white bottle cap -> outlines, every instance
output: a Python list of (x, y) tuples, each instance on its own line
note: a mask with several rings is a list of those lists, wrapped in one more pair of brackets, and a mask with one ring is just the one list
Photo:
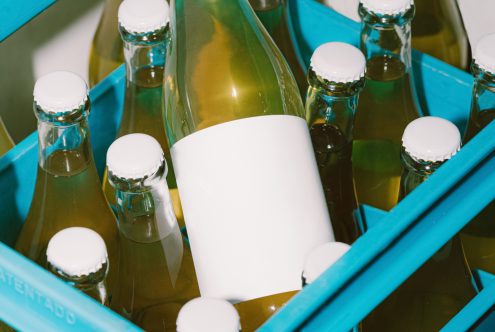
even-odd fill
[(327, 242), (313, 249), (306, 258), (303, 273), (303, 277), (307, 284), (314, 282), (317, 278), (344, 255), (351, 247), (347, 244), (339, 242)]
[(177, 318), (177, 332), (237, 332), (241, 330), (240, 319), (238, 312), (232, 304), (227, 301), (219, 299), (213, 299), (200, 297), (189, 301), (181, 308)]
[(491, 73), (491, 74), (495, 74), (495, 32), (484, 36), (479, 40), (476, 46), (473, 56), (475, 63), (482, 69)]
[(155, 31), (166, 26), (169, 21), (169, 4), (164, 0), (124, 0), (119, 8), (118, 17), (119, 24), (126, 30), (131, 33), (146, 33)]
[(44, 112), (51, 113), (69, 112), (82, 106), (86, 101), (88, 97), (88, 89), (84, 80), (79, 76), (71, 72), (65, 71), (55, 71), (41, 77), (36, 81), (33, 92), (34, 100)]
[(105, 243), (101, 236), (96, 232), (90, 229), (82, 227), (71, 227), (62, 230), (55, 234), (49, 241), (46, 253), (48, 262), (52, 265), (66, 274), (70, 276), (75, 276), (88, 275), (101, 269), (103, 265), (108, 261), (107, 251)]
[(123, 136), (114, 141), (109, 148), (107, 152), (107, 164), (108, 170), (114, 175), (121, 178), (130, 179), (137, 179), (152, 175), (157, 171), (164, 161), (164, 154), (160, 145), (156, 139), (149, 135), (138, 133)]
[(362, 52), (354, 46), (340, 42), (330, 42), (321, 45), (315, 50), (311, 58), (310, 66), (317, 75), (328, 81), (342, 83), (352, 82), (358, 80), (364, 76), (366, 68), (366, 60)]
[(449, 159), (459, 151), (461, 144), (461, 136), (457, 127), (451, 122), (442, 118), (431, 116), (425, 116), (417, 119), (409, 123), (405, 129), (402, 139), (402, 144), (406, 152), (415, 159), (433, 162), (443, 161)]
[(414, 0), (360, 0), (361, 3), (367, 10), (377, 14), (388, 15), (397, 15), (405, 12), (414, 4)]

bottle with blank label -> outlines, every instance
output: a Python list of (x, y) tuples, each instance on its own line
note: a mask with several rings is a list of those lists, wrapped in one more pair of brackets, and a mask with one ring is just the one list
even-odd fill
[[(468, 143), (472, 138), (495, 119), (495, 34), (489, 34), (480, 39), (474, 51), (474, 61), (472, 65), (472, 70), (474, 77), (474, 82), (471, 107), (470, 116), (464, 138), (464, 144)], [(471, 269), (481, 269), (495, 274), (495, 226), (493, 222), (495, 218), (495, 201), (491, 201), (461, 232), (461, 238), (468, 262)]]
[[(443, 246), (408, 279), (401, 285), (370, 314), (362, 323), (362, 331), (438, 331), (476, 295), (476, 291), (472, 283), (472, 276), (465, 258), (459, 237), (456, 235)], [(404, 172), (401, 179), (401, 199), (423, 182), (445, 162), (453, 156), (460, 148), (460, 134), (456, 126), (449, 121), (436, 117), (422, 117), (412, 122), (406, 127), (403, 137), (403, 147), (401, 158), (404, 165)], [(412, 251), (414, 247), (406, 249)]]
[(367, 204), (385, 210), (390, 210), (398, 201), (400, 179), (402, 168), (399, 160), (401, 137), (406, 125), (421, 114), (417, 101), (412, 77), (411, 58), (411, 21), (414, 15), (414, 5), (412, 0), (360, 0), (359, 12), (362, 19), (361, 38), (361, 49), (367, 58), (366, 85), (360, 94), (359, 107), (355, 117), (353, 149), (352, 153), (353, 173), (358, 204)]
[(366, 61), (361, 51), (355, 47), (348, 44), (337, 42), (331, 42), (319, 46), (312, 55), (308, 78), (310, 86), (307, 92), (306, 107), (306, 116), (309, 127), (316, 158), (336, 240), (347, 243), (353, 243), (359, 235), (359, 230), (353, 216), (353, 211), (357, 207), (352, 176), (352, 135), (354, 116), (358, 103), (358, 95), (364, 84), (364, 76), (366, 65)]
[(162, 148), (156, 139), (146, 134), (130, 134), (121, 137), (112, 144), (107, 153), (108, 178), (115, 189), (116, 206), (120, 236), (120, 255), (119, 286), (111, 305), (114, 310), (146, 330), (174, 330), (177, 315), (181, 306), (190, 299), (199, 296), (197, 281), (189, 247), (184, 242), (173, 209), (171, 198), (166, 182), (167, 168)]
[(99, 234), (90, 229), (82, 227), (71, 227), (60, 231), (53, 236), (48, 243), (47, 252), (47, 261), (49, 270), (67, 283), (85, 293), (103, 305), (108, 305), (108, 293), (106, 285), (106, 278), (109, 266), (108, 257), (105, 243)]
[(305, 255), (317, 245), (334, 239), (299, 92), (287, 64), (269, 36), (261, 32), (260, 24), (247, 0), (176, 0), (171, 9), (171, 44), (165, 68), (164, 89), (164, 118), (190, 242), (202, 296), (225, 299), (238, 302), (294, 290), (300, 288), (300, 275)]
[[(225, 300), (200, 297), (191, 300), (182, 307), (177, 318), (177, 332), (197, 332), (201, 331), (206, 332), (237, 332), (241, 331), (240, 317), (234, 306), (229, 302)], [(251, 331), (243, 327), (242, 331)]]

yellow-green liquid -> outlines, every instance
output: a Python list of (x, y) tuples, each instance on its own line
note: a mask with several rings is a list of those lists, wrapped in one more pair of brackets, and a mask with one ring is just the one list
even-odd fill
[(242, 332), (246, 332), (254, 331), (258, 328), (273, 315), (299, 291), (292, 291), (283, 293), (272, 295), (238, 303), (235, 306), (239, 313), (241, 321)]
[(457, 5), (454, 0), (415, 0), (416, 13), (412, 23), (412, 47), (433, 56), (461, 69), (466, 69), (468, 64), (468, 44), (461, 17)]
[(397, 59), (379, 56), (371, 58), (367, 64), (366, 83), (359, 100), (359, 109), (355, 117), (354, 128), (354, 136), (352, 156), (354, 182), (357, 199), (359, 204), (367, 204), (385, 210), (389, 210), (398, 203), (400, 180), (402, 169), (400, 158), (401, 137), (407, 124), (418, 117), (419, 113), (416, 107), (410, 83), (410, 78), (403, 63)]
[(95, 85), (104, 78), (112, 71), (124, 62), (123, 49), (123, 43), (120, 36), (118, 28), (118, 18), (117, 16), (118, 8), (122, 0), (107, 0), (99, 23), (93, 39), (90, 53), (89, 72), (89, 82), (91, 87)]
[(9, 134), (8, 133), (6, 128), (1, 118), (0, 119), (0, 157), (2, 156), (14, 146), (14, 144)]
[[(183, 241), (180, 232), (177, 231), (160, 240), (149, 242), (139, 242), (129, 238), (121, 232), (121, 258), (119, 282), (119, 290), (116, 294), (111, 307), (119, 313), (147, 331), (175, 331), (176, 319), (181, 306), (191, 299), (200, 296), (191, 254), (187, 246)], [(137, 226), (141, 221), (138, 219), (134, 222)], [(178, 251), (181, 246), (183, 251)]]
[(49, 241), (54, 234), (63, 229), (75, 226), (86, 227), (92, 229), (101, 235), (105, 241), (108, 251), (110, 266), (108, 280), (109, 289), (112, 290), (115, 285), (118, 262), (118, 233), (116, 220), (101, 190), (99, 179), (93, 162), (81, 157), (80, 152), (72, 150), (67, 151), (59, 150), (48, 157), (45, 168), (49, 170), (39, 167), (36, 180), (35, 191), (28, 215), (16, 244), (16, 250), (41, 265), (46, 267), (46, 249)]
[[(184, 226), (184, 219), (169, 149), (162, 118), (162, 102), (163, 92), (162, 88), (163, 80), (163, 67), (148, 67), (142, 69), (135, 73), (135, 82), (127, 82), (125, 96), (124, 109), (120, 126), (118, 137), (133, 133), (144, 133), (154, 137), (160, 144), (164, 152), (168, 167), (167, 180), (174, 210), (177, 220), (180, 226)], [(106, 170), (105, 172), (103, 184), (103, 189), (108, 200), (111, 206), (115, 206), (115, 192), (112, 186), (108, 181)]]

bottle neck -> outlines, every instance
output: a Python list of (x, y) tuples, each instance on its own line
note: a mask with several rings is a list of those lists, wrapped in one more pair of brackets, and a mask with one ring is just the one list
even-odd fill
[(39, 166), (44, 170), (54, 175), (61, 176), (70, 176), (81, 172), (86, 169), (92, 161), (92, 153), (89, 138), (89, 129), (87, 119), (89, 112), (89, 100), (86, 104), (71, 112), (52, 114), (44, 112), (40, 107), (35, 104), (34, 106), (38, 121), (39, 155)]
[(174, 212), (170, 195), (166, 179), (166, 167), (163, 163), (159, 170), (151, 176), (139, 179), (132, 180), (119, 178), (115, 176), (109, 170), (109, 179), (115, 190), (119, 228), (121, 233), (128, 239), (141, 243), (151, 243), (159, 241), (171, 234), (180, 232)]
[(120, 33), (123, 40), (125, 62), (127, 77), (127, 81), (140, 85), (147, 86), (162, 85), (163, 69), (165, 64), (166, 54), (166, 50), (169, 38), (169, 31), (168, 26), (152, 32), (140, 34), (128, 32), (120, 25)]
[(446, 160), (437, 162), (425, 161), (416, 159), (411, 156), (402, 148), (401, 155), (401, 160), (404, 167), (403, 173), (401, 179), (400, 192), (399, 199), (402, 199), (406, 196), (422, 183), (442, 165)]
[(482, 69), (475, 63), (472, 64), (472, 72), (475, 79), (472, 94), (472, 102), (471, 107), (470, 122), (468, 126), (468, 131), (466, 134), (465, 143), (475, 135), (495, 118), (495, 75), (492, 74)]
[(381, 15), (368, 11), (361, 3), (359, 6), (359, 13), (362, 19), (361, 40), (361, 49), (368, 60), (375, 58), (385, 58), (399, 60), (405, 67), (405, 71), (409, 72), (411, 65), (411, 22), (414, 16), (415, 8), (413, 4), (406, 12), (396, 15)]
[(106, 279), (108, 272), (109, 264), (105, 262), (99, 270), (95, 272), (88, 275), (76, 276), (72, 276), (65, 273), (61, 270), (50, 264), (48, 266), (50, 271), (60, 278), (73, 287), (78, 289), (94, 299), (103, 305), (108, 306), (108, 295), (106, 283)]

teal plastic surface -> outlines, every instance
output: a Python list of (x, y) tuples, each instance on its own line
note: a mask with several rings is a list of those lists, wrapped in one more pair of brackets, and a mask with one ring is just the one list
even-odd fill
[(6, 38), (49, 6), (55, 2), (55, 0), (0, 0), (0, 42)]
[[(357, 211), (360, 222), (369, 229), (344, 257), (320, 278), (302, 291), (282, 310), (261, 328), (265, 331), (316, 330), (321, 331), (348, 331), (469, 221), (480, 209), (494, 198), (495, 170), (495, 122), (473, 140), (456, 156), (389, 213), (364, 206)], [(11, 249), (28, 211), (34, 187), (37, 163), (37, 134), (33, 133), (0, 159), (0, 199), (2, 206), (0, 217), (0, 299), (0, 318), (21, 330), (49, 331), (58, 330), (104, 331), (139, 330), (135, 326), (70, 287)], [(472, 81), (471, 76), (426, 55), (414, 52), (414, 68), (422, 103), (430, 114), (444, 117), (454, 122), (463, 130), (469, 109)], [(291, 3), (293, 33), (298, 42), (301, 60), (307, 63), (313, 49), (327, 41), (343, 41), (358, 45), (360, 25), (311, 0), (298, 0)], [(121, 67), (91, 91), (92, 108), (90, 118), (91, 140), (97, 166), (101, 176), (106, 151), (115, 136), (122, 108), (125, 77), (125, 68)], [(473, 327), (481, 331), (495, 331), (495, 316), (489, 315), (495, 301), (495, 285), (492, 276), (479, 272), (476, 278), (483, 291), (445, 327), (445, 331), (462, 330)]]

